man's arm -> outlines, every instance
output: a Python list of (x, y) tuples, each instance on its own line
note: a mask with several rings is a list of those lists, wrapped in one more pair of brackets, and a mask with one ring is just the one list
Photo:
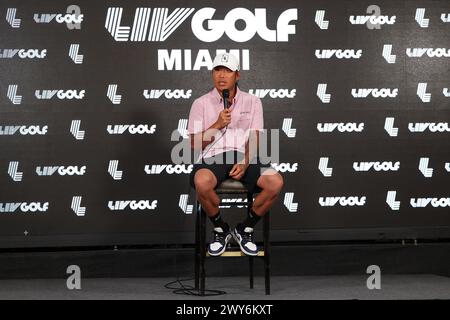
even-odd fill
[(215, 140), (215, 136), (218, 132), (220, 130), (227, 126), (231, 121), (231, 111), (227, 108), (220, 112), (217, 121), (207, 129), (202, 132), (195, 134), (190, 134), (191, 146), (192, 150), (204, 150), (204, 148)]
[(246, 143), (245, 148), (245, 155), (243, 160), (233, 166), (232, 170), (230, 172), (230, 176), (235, 179), (238, 180), (243, 176), (248, 167), (250, 163), (256, 163), (255, 158), (258, 154), (259, 150), (259, 130), (263, 130), (263, 112), (261, 100), (258, 97), (255, 102), (255, 112), (253, 116), (249, 137)]
[(249, 138), (246, 143), (245, 148), (245, 157), (241, 163), (248, 165), (255, 157), (258, 153), (259, 149), (259, 131), (257, 130), (250, 130)]
[(256, 161), (252, 161), (258, 153), (259, 143), (259, 130), (250, 130), (249, 138), (246, 143), (245, 148), (245, 155), (243, 160), (235, 164), (229, 174), (233, 179), (240, 180), (244, 174), (251, 162), (252, 163), (256, 163)]
[(219, 131), (220, 127), (216, 122), (211, 126), (207, 129), (202, 132), (195, 134), (190, 134), (191, 149), (195, 150), (203, 150), (207, 147), (206, 146), (213, 142), (215, 139), (215, 134)]

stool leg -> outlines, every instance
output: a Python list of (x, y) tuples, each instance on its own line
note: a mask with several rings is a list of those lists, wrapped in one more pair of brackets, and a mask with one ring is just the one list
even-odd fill
[(253, 204), (253, 194), (249, 193), (247, 193), (247, 213), (248, 215)]
[(205, 264), (206, 246), (205, 241), (206, 243), (206, 214), (200, 205), (201, 210), (200, 211), (200, 244), (201, 244), (200, 249), (200, 295), (204, 296), (205, 292)]
[[(249, 273), (250, 289), (253, 289), (254, 287), (254, 263), (253, 257), (249, 257)], [(247, 193), (247, 213), (248, 215), (253, 204), (253, 194), (249, 193)]]
[(250, 289), (253, 289), (254, 287), (254, 277), (253, 268), (254, 264), (253, 261), (253, 257), (249, 257), (249, 271), (250, 285)]
[(266, 295), (270, 295), (270, 244), (269, 240), (270, 224), (270, 212), (267, 212), (263, 219), (263, 223), (264, 245), (264, 258), (265, 280), (265, 291)]
[(196, 216), (195, 225), (195, 289), (198, 290), (199, 288), (199, 283), (200, 255), (200, 205), (198, 201), (196, 201), (196, 207), (195, 212)]

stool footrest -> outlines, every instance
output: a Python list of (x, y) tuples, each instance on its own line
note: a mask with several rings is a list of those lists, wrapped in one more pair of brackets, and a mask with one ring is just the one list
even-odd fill
[[(241, 251), (226, 251), (221, 255), (217, 257), (235, 257), (248, 256), (245, 254)], [(258, 252), (257, 256), (252, 256), (255, 257), (264, 257), (264, 251), (258, 251)], [(217, 256), (212, 256), (207, 252), (206, 251), (206, 256), (209, 257), (215, 257)]]

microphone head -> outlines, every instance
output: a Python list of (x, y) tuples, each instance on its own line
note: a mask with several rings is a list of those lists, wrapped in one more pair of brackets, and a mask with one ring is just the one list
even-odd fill
[(224, 89), (222, 92), (222, 95), (224, 99), (227, 99), (229, 96), (229, 91), (228, 89)]
[(223, 101), (224, 105), (224, 108), (228, 108), (229, 107), (228, 103), (229, 91), (228, 89), (224, 89), (222, 92)]

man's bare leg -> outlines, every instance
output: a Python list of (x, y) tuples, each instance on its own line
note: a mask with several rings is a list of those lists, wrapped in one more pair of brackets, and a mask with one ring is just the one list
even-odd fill
[(277, 199), (280, 192), (284, 184), (282, 176), (279, 173), (272, 169), (269, 169), (262, 174), (258, 179), (257, 184), (262, 190), (255, 198), (253, 203), (252, 210), (259, 216), (264, 216), (269, 210)]
[(220, 199), (214, 190), (214, 189), (217, 184), (217, 180), (215, 176), (210, 169), (202, 168), (196, 172), (194, 178), (194, 182), (196, 189), (198, 199), (207, 215), (210, 217), (215, 215), (219, 210)]

